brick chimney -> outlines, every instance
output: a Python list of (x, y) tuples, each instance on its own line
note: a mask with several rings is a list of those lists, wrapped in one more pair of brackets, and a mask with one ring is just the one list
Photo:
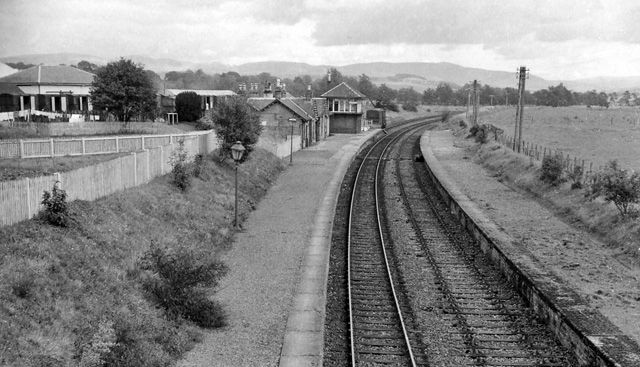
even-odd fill
[(276, 84), (273, 95), (274, 98), (279, 99), (282, 97), (282, 90), (281, 83), (279, 78), (276, 79)]
[(310, 101), (312, 97), (311, 85), (308, 85), (305, 94), (305, 99), (306, 101)]
[(264, 97), (267, 98), (272, 98), (273, 96), (273, 94), (271, 86), (271, 82), (266, 82), (265, 87), (263, 94)]

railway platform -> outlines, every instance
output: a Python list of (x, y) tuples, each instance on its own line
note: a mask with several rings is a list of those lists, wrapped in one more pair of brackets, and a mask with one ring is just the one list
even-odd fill
[(465, 143), (457, 139), (450, 130), (440, 131), (425, 131), (420, 143), (425, 162), (451, 209), (481, 245), (483, 250), (512, 282), (517, 285), (540, 317), (552, 325), (553, 333), (575, 352), (582, 365), (637, 366), (640, 360), (640, 332), (639, 307), (632, 301), (640, 295), (638, 283), (640, 272), (618, 260), (615, 250), (600, 243), (591, 235), (570, 225), (555, 215), (553, 210), (535, 201), (530, 196), (499, 181), (495, 175), (472, 161), (473, 155), (459, 145)]
[(243, 224), (243, 229), (236, 235), (233, 247), (223, 258), (231, 270), (222, 282), (216, 297), (228, 311), (228, 325), (219, 329), (208, 331), (204, 339), (177, 364), (181, 367), (215, 366), (316, 366), (320, 364), (323, 345), (323, 313), (325, 305), (325, 286), (329, 257), (330, 238), (336, 201), (344, 174), (364, 142), (379, 132), (379, 128), (359, 134), (338, 134), (293, 155), (293, 164), (284, 171), (264, 198)]

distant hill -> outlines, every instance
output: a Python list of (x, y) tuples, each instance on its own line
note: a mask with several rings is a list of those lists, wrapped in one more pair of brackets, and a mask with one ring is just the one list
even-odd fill
[[(446, 82), (454, 86), (460, 86), (475, 80), (494, 87), (510, 87), (517, 88), (516, 65), (511, 72), (465, 67), (455, 64), (444, 62), (435, 63), (423, 62), (396, 63), (384, 62), (370, 62), (335, 67), (344, 75), (355, 76), (366, 74), (377, 84), (384, 83), (393, 88), (412, 87), (418, 91), (434, 87), (441, 82)], [(324, 75), (330, 65), (312, 65), (305, 63), (274, 61), (257, 62), (238, 65), (228, 65), (216, 62), (200, 63), (164, 58), (155, 58), (142, 55), (123, 56), (129, 58), (160, 74), (170, 71), (201, 70), (210, 74), (235, 71), (241, 74), (257, 74), (265, 72), (282, 78), (309, 75), (315, 78)], [(581, 92), (594, 89), (600, 91), (613, 91), (636, 90), (640, 89), (640, 76), (632, 77), (603, 77), (564, 81), (565, 86), (570, 89)], [(102, 66), (116, 57), (111, 59), (92, 55), (68, 53), (53, 54), (23, 55), (0, 58), (0, 62), (19, 62), (35, 64), (59, 65), (57, 64), (75, 65), (82, 59)], [(539, 90), (558, 84), (562, 81), (546, 80), (531, 74), (526, 83), (527, 90)]]

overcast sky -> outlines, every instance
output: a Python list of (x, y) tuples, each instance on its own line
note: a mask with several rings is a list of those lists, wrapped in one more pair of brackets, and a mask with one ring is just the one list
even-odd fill
[(640, 0), (307, 0), (0, 0), (0, 56), (64, 52), (113, 57), (136, 54), (202, 62), (220, 62), (230, 64), (273, 60), (335, 65), (377, 61), (400, 62), (450, 62), (465, 66), (496, 70), (515, 71), (518, 66), (525, 65), (536, 75), (549, 79), (571, 79), (587, 77), (640, 75)]

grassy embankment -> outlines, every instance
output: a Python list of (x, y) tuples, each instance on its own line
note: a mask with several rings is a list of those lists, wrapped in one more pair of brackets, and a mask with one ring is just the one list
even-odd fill
[[(147, 184), (93, 202), (77, 201), (69, 204), (75, 219), (69, 228), (55, 227), (35, 219), (0, 229), (0, 365), (33, 366), (71, 366), (91, 360), (91, 353), (106, 365), (131, 366), (169, 366), (199, 339), (199, 329), (191, 323), (181, 320), (172, 320), (146, 298), (141, 284), (146, 272), (140, 268), (139, 260), (153, 243), (166, 248), (184, 247), (202, 261), (216, 258), (229, 247), (233, 233), (232, 223), (234, 206), (232, 165), (207, 156), (201, 178), (195, 178), (189, 191), (183, 193), (171, 184), (169, 176), (160, 177)], [(241, 219), (249, 212), (266, 192), (283, 168), (281, 161), (263, 150), (256, 150), (239, 169)]]
[[(571, 182), (567, 181), (557, 186), (542, 183), (539, 179), (541, 163), (522, 155), (517, 154), (495, 142), (474, 146), (476, 161), (492, 171), (502, 182), (532, 194), (566, 220), (587, 229), (598, 236), (606, 243), (619, 249), (623, 254), (632, 256), (636, 262), (640, 259), (640, 220), (635, 216), (622, 217), (612, 203), (608, 204), (600, 200), (591, 201), (586, 198), (584, 189), (570, 189)], [(612, 159), (617, 159), (624, 169), (636, 170), (640, 169), (637, 158), (640, 153), (640, 148), (637, 143), (640, 138), (640, 130), (635, 123), (635, 110), (592, 110), (582, 107), (555, 108), (535, 107), (525, 109), (523, 129), (523, 139), (553, 149), (560, 149), (564, 152), (594, 162), (594, 169)], [(515, 108), (486, 113), (481, 116), (481, 123), (489, 123), (504, 129), (511, 137), (515, 118)], [(460, 120), (455, 118), (452, 128), (459, 128), (455, 122)]]

